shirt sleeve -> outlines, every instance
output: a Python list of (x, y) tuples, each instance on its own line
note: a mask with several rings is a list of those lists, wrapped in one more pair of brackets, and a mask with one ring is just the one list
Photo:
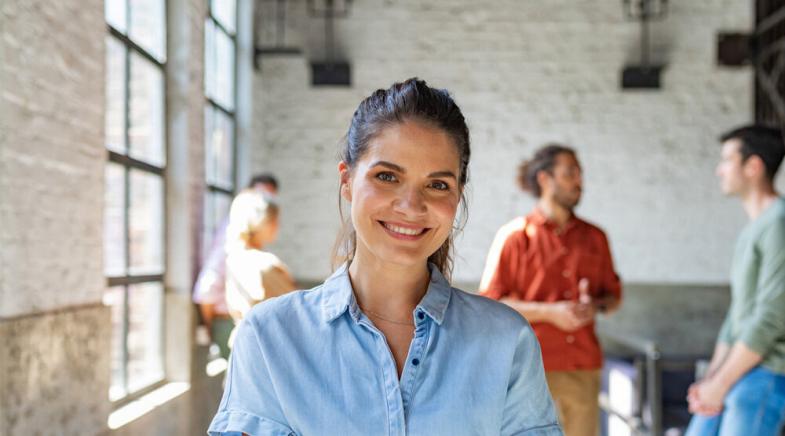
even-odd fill
[(217, 304), (224, 297), (225, 275), (225, 262), (226, 254), (223, 246), (217, 246), (212, 248), (206, 261), (202, 269), (199, 273), (194, 289), (193, 296), (193, 301), (198, 304)]
[(523, 267), (517, 263), (517, 247), (515, 235), (515, 230), (519, 230), (523, 228), (523, 223), (517, 220), (502, 227), (497, 233), (489, 251), (481, 281), (479, 291), (481, 295), (497, 300), (506, 296), (512, 291), (514, 284), (512, 266)]
[(779, 219), (760, 236), (758, 248), (760, 259), (760, 264), (754, 308), (753, 312), (742, 328), (738, 339), (754, 351), (765, 356), (776, 341), (785, 335), (785, 220)]
[(732, 345), (733, 341), (732, 335), (730, 329), (730, 311), (728, 311), (722, 324), (718, 335), (717, 342), (728, 345)]
[(564, 435), (559, 426), (551, 395), (546, 382), (539, 343), (532, 329), (527, 323), (520, 333), (513, 359), (512, 368), (505, 406), (504, 406), (501, 435), (556, 436)]
[(258, 324), (253, 321), (255, 317), (249, 317), (244, 319), (240, 325), (231, 354), (225, 389), (219, 408), (208, 430), (210, 436), (227, 436), (236, 431), (252, 436), (289, 436), (295, 434), (288, 426), (272, 382), (272, 378), (259, 342)]
[(602, 243), (601, 251), (603, 258), (603, 269), (601, 279), (601, 288), (604, 295), (610, 295), (620, 300), (622, 297), (622, 290), (620, 278), (616, 272), (613, 261), (608, 240), (605, 234), (602, 233), (601, 243)]
[(293, 280), (283, 265), (272, 265), (261, 271), (261, 281), (264, 292), (264, 298), (266, 299), (276, 297), (297, 289)]

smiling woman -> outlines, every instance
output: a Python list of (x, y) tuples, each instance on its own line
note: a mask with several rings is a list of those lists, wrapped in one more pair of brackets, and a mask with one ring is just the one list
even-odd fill
[(510, 307), (450, 287), (452, 237), (457, 209), (462, 203), (470, 154), (469, 133), (463, 115), (447, 91), (428, 87), (424, 81), (411, 79), (376, 92), (362, 102), (353, 117), (338, 167), (341, 197), (352, 209), (336, 253), (341, 265), (325, 283), (312, 290), (296, 292), (258, 304), (243, 320), (236, 338), (223, 399), (209, 431), (214, 436), (238, 431), (250, 435), (336, 434), (349, 435), (502, 435), (561, 435), (545, 380), (538, 342), (527, 322)]
[(387, 127), (371, 140), (361, 159), (353, 164), (342, 161), (339, 165), (342, 198), (351, 203), (351, 221), (344, 225), (357, 230), (345, 255), (350, 262), (355, 256), (400, 265), (418, 265), (424, 267), (423, 260), (430, 258), (444, 274), (448, 276), (449, 264), (450, 236), (463, 186), (457, 181), (461, 170), (458, 150), (444, 130), (419, 121), (406, 121)]

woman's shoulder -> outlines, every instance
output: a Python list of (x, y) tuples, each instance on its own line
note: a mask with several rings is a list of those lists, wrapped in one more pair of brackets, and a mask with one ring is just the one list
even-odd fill
[(478, 320), (489, 328), (511, 330), (530, 329), (528, 322), (516, 311), (510, 307), (495, 300), (473, 293), (452, 287), (452, 298), (451, 307), (454, 303), (454, 309), (457, 315), (464, 319)]
[(246, 317), (252, 323), (267, 323), (275, 321), (281, 321), (287, 324), (292, 324), (316, 317), (320, 316), (320, 313), (324, 296), (322, 290), (325, 284), (321, 284), (313, 288), (301, 290), (297, 290), (275, 297), (267, 299), (253, 307)]
[(486, 297), (461, 290), (453, 287), (451, 300), (449, 304), (446, 323), (447, 328), (457, 332), (461, 342), (485, 353), (493, 353), (499, 356), (505, 355), (512, 356), (521, 349), (529, 350), (538, 346), (536, 335), (526, 319), (513, 309), (504, 304)]

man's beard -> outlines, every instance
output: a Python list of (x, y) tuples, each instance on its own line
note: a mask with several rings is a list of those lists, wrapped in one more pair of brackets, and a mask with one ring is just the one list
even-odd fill
[(577, 195), (572, 196), (558, 191), (554, 197), (555, 202), (566, 209), (571, 211), (580, 203), (581, 195), (580, 191)]

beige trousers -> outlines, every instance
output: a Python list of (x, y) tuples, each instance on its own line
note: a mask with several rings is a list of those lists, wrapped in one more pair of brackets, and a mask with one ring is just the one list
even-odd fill
[(599, 406), (598, 399), (600, 384), (600, 370), (586, 370), (584, 371), (546, 371), (547, 382), (555, 403), (559, 417), (565, 436), (594, 436), (598, 435), (599, 413)]

